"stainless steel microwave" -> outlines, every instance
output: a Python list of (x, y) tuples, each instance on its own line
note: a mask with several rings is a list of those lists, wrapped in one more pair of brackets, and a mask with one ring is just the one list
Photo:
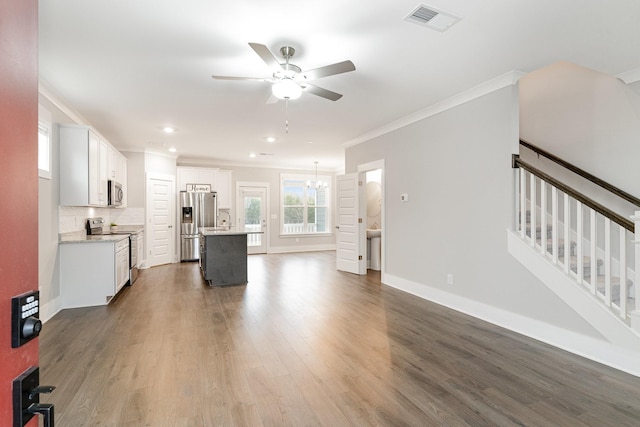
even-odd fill
[(124, 195), (123, 190), (121, 184), (115, 181), (109, 180), (108, 183), (108, 206), (121, 206), (123, 202)]

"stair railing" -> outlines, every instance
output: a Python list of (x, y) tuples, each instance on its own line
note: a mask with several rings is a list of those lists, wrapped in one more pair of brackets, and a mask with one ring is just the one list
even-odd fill
[[(561, 269), (579, 285), (588, 291), (625, 322), (640, 333), (640, 288), (638, 284), (640, 280), (640, 211), (630, 220), (606, 207), (514, 155), (512, 167), (520, 169), (517, 175), (517, 228), (521, 237), (550, 261)], [(522, 140), (522, 145), (542, 155), (587, 179), (614, 194), (640, 207), (640, 200), (556, 157)]]

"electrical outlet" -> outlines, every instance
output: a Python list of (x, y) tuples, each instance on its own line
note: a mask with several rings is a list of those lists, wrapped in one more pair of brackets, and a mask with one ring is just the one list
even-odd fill
[(447, 284), (449, 285), (453, 285), (454, 280), (453, 275), (454, 274), (447, 274)]

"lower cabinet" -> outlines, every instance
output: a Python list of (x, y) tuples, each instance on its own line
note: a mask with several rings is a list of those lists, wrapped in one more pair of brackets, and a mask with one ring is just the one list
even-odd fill
[(118, 241), (72, 242), (60, 243), (60, 295), (62, 308), (69, 308), (102, 305), (106, 305), (129, 280), (129, 256), (128, 251), (129, 245), (128, 236)]
[(204, 279), (211, 285), (221, 285), (242, 284), (247, 283), (247, 233), (242, 234), (216, 234), (212, 235), (200, 234), (200, 265)]

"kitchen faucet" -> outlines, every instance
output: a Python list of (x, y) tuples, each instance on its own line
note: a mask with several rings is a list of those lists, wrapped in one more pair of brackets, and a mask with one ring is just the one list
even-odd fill
[(230, 214), (228, 210), (220, 210), (219, 212), (218, 219), (218, 223), (220, 226), (220, 218), (222, 214), (226, 214), (228, 219), (227, 222), (226, 224), (224, 219), (222, 222), (222, 224), (224, 224), (230, 228), (232, 224), (231, 223), (231, 218)]

